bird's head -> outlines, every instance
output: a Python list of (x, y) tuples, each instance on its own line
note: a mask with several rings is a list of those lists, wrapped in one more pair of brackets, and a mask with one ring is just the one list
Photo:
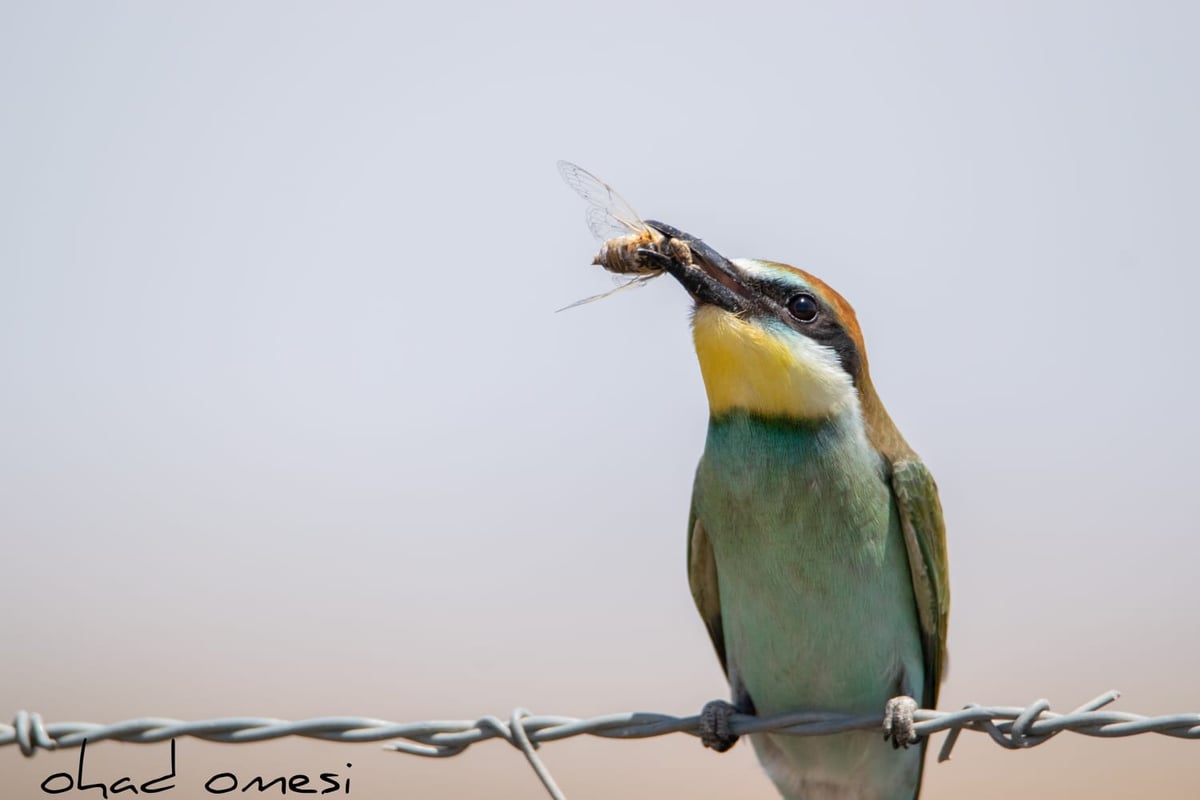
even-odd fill
[(675, 261), (667, 269), (695, 299), (694, 341), (713, 417), (740, 410), (766, 417), (817, 421), (859, 409), (867, 392), (873, 401), (862, 337), (853, 309), (838, 293), (813, 275), (783, 264), (759, 260), (727, 259), (701, 241), (662, 223), (648, 223), (665, 235), (685, 241), (691, 250), (692, 264)]

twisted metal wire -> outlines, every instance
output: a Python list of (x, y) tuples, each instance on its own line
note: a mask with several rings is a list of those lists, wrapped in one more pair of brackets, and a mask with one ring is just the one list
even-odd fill
[[(451, 757), (482, 741), (499, 737), (522, 751), (554, 800), (565, 798), (534, 751), (540, 744), (585, 734), (607, 738), (640, 739), (678, 732), (700, 737), (700, 714), (684, 717), (653, 713), (618, 713), (588, 719), (535, 715), (524, 709), (516, 709), (507, 722), (491, 715), (475, 720), (449, 720), (403, 723), (360, 717), (328, 717), (297, 721), (250, 717), (217, 719), (191, 722), (160, 718), (142, 718), (106, 725), (76, 722), (44, 723), (39, 714), (19, 711), (11, 725), (0, 724), (0, 746), (15, 744), (26, 757), (40, 749), (51, 750), (105, 740), (151, 744), (185, 736), (222, 743), (244, 743), (294, 736), (349, 743), (393, 740), (386, 749), (426, 757)], [(947, 761), (962, 730), (985, 732), (999, 745), (1012, 750), (1038, 746), (1064, 730), (1104, 739), (1150, 733), (1185, 739), (1200, 739), (1200, 713), (1183, 713), (1151, 717), (1101, 709), (1121, 696), (1111, 690), (1064, 714), (1050, 711), (1050, 703), (1042, 698), (1026, 707), (968, 705), (959, 711), (916, 710), (913, 734), (923, 739), (935, 733), (948, 732), (937, 761)], [(734, 735), (767, 732), (801, 736), (817, 736), (856, 730), (882, 730), (882, 715), (852, 715), (818, 712), (798, 712), (763, 718), (735, 713), (730, 719)]]

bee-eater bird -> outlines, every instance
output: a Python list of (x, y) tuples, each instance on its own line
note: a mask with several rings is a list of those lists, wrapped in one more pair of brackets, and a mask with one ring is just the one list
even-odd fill
[[(668, 238), (686, 242), (691, 261), (665, 256), (662, 248), (641, 251), (681, 283), (695, 301), (692, 333), (711, 413), (705, 447), (696, 472), (689, 524), (688, 573), (693, 597), (727, 676), (736, 710), (761, 716), (805, 710), (881, 715), (896, 696), (910, 696), (922, 707), (934, 707), (944, 666), (949, 599), (944, 526), (935, 482), (888, 415), (872, 385), (862, 335), (852, 307), (824, 282), (801, 270), (769, 261), (727, 259), (699, 240), (662, 223), (646, 222)], [(857, 731), (824, 736), (751, 735), (759, 759), (784, 797), (811, 800), (913, 800), (921, 783), (923, 746), (898, 749), (877, 731)]]

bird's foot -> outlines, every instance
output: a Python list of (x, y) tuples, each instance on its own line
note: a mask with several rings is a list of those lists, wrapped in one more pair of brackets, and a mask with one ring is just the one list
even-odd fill
[(704, 746), (719, 752), (724, 752), (733, 747), (739, 737), (732, 732), (732, 716), (739, 712), (735, 706), (723, 700), (714, 700), (705, 704), (701, 712), (699, 729), (701, 741)]
[(907, 749), (909, 745), (918, 743), (921, 739), (915, 732), (914, 714), (918, 707), (917, 702), (911, 697), (902, 695), (889, 699), (886, 705), (883, 723), (884, 736), (885, 740), (891, 739), (895, 749), (903, 748)]

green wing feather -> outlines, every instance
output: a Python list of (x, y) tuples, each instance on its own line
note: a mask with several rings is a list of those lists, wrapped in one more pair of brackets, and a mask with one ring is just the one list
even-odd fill
[(689, 520), (688, 543), (688, 573), (689, 583), (695, 604), (705, 624), (723, 669), (728, 676), (728, 671), (715, 558), (707, 535), (693, 508)]
[(923, 707), (936, 708), (938, 690), (947, 665), (946, 645), (949, 605), (949, 584), (944, 521), (936, 484), (930, 472), (921, 461), (912, 458), (893, 463), (891, 483), (899, 512), (909, 563), (913, 589), (920, 622), (926, 676), (923, 697), (919, 699)]

